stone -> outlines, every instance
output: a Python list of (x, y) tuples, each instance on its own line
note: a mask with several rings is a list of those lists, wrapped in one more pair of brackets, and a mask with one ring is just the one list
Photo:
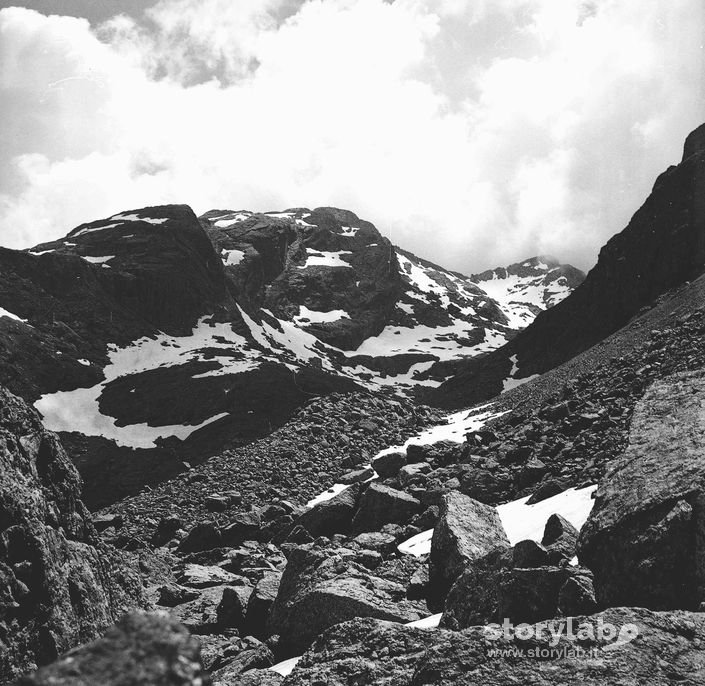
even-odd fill
[(282, 572), (265, 572), (261, 579), (256, 584), (248, 602), (246, 618), (246, 629), (249, 634), (258, 638), (265, 638), (268, 634), (267, 629), (271, 610), (278, 593), (282, 578)]
[(212, 522), (200, 522), (190, 529), (188, 533), (178, 546), (179, 551), (186, 553), (190, 553), (214, 549), (223, 546), (223, 539), (221, 534), (216, 525)]
[(200, 589), (196, 598), (185, 603), (174, 606), (169, 611), (170, 615), (186, 627), (193, 634), (214, 634), (222, 629), (218, 610), (222, 602), (225, 586), (216, 586)]
[(472, 626), (501, 621), (499, 614), (500, 600), (500, 581), (502, 573), (511, 567), (513, 550), (507, 546), (499, 546), (486, 555), (471, 562), (452, 586), (445, 600), (440, 626), (448, 629), (459, 630)]
[(291, 550), (270, 619), (269, 632), (280, 636), (279, 648), (283, 657), (300, 654), (322, 632), (335, 624), (357, 617), (371, 617), (401, 622), (413, 621), (424, 616), (421, 604), (406, 600), (406, 588), (401, 584), (378, 577), (365, 568), (353, 561), (351, 551), (302, 546)]
[(575, 575), (568, 578), (560, 589), (558, 596), (558, 609), (559, 613), (565, 616), (572, 616), (584, 614), (591, 614), (598, 609), (593, 583), (592, 574), (585, 573), (581, 575)]
[(570, 561), (575, 557), (579, 532), (567, 519), (557, 514), (553, 514), (547, 521), (542, 540), (542, 544), (547, 550), (550, 563), (555, 565), (559, 564), (564, 560)]
[(430, 583), (434, 606), (442, 608), (442, 602), (453, 583), (463, 572), (469, 563), (486, 555), (495, 548), (510, 545), (495, 508), (479, 502), (458, 492), (452, 492), (443, 496), (440, 503), (439, 518), (433, 533), (429, 565)]
[(379, 530), (386, 524), (392, 523), (397, 524), (405, 524), (418, 512), (422, 509), (420, 501), (413, 497), (403, 492), (378, 483), (372, 483), (367, 487), (360, 500), (357, 512), (353, 520), (353, 533), (360, 533)]
[(244, 583), (246, 581), (237, 575), (227, 571), (220, 567), (201, 565), (191, 563), (185, 565), (183, 571), (177, 579), (180, 584), (196, 588), (202, 588), (219, 585)]
[(622, 457), (611, 463), (597, 490), (593, 509), (580, 534), (578, 552), (580, 562), (594, 571), (597, 600), (600, 605), (636, 605), (657, 609), (677, 608), (696, 609), (705, 598), (705, 462), (705, 414), (702, 409), (705, 401), (705, 370), (681, 373), (654, 382), (635, 407), (629, 434), (629, 443)]
[(374, 476), (374, 470), (370, 467), (365, 467), (360, 469), (349, 472), (339, 477), (338, 481), (342, 484), (350, 484), (364, 482), (370, 479)]
[(317, 504), (301, 515), (298, 520), (298, 524), (315, 537), (320, 536), (330, 537), (334, 534), (339, 533), (345, 534), (350, 532), (354, 515), (356, 510), (360, 494), (360, 488), (359, 484), (353, 484), (332, 498)]
[(513, 567), (540, 567), (548, 564), (548, 552), (544, 546), (532, 540), (529, 539), (518, 542), (513, 549)]
[(102, 532), (110, 528), (117, 530), (123, 526), (124, 521), (122, 516), (118, 514), (106, 514), (93, 517), (93, 524), (98, 532)]
[(234, 684), (242, 684), (241, 677), (250, 670), (265, 668), (274, 664), (274, 657), (270, 649), (262, 643), (257, 640), (256, 644), (240, 652), (237, 656), (232, 659), (227, 661), (225, 665), (212, 672), (212, 678), (215, 683)]
[(373, 460), (372, 466), (381, 479), (395, 477), (399, 471), (407, 462), (406, 453), (400, 452), (388, 452), (381, 455)]
[(368, 532), (360, 534), (353, 539), (362, 549), (367, 549), (379, 552), (382, 556), (386, 556), (392, 553), (396, 550), (397, 540), (394, 536), (386, 533), (378, 532)]
[(18, 683), (24, 686), (76, 686), (80, 684), (93, 684), (103, 686), (122, 686), (126, 684), (151, 684), (163, 686), (207, 686), (211, 680), (202, 667), (199, 642), (182, 626), (162, 614), (130, 613), (107, 631), (103, 637), (66, 653), (55, 662), (33, 674), (20, 679)]
[(227, 586), (223, 588), (221, 599), (216, 611), (217, 619), (219, 626), (224, 627), (232, 627), (236, 628), (241, 632), (243, 631), (246, 623), (246, 618), (249, 601), (253, 592), (253, 587), (248, 585), (240, 586)]
[(151, 541), (153, 545), (158, 547), (164, 545), (175, 537), (176, 533), (183, 528), (183, 522), (177, 515), (169, 515), (160, 519)]
[(251, 540), (257, 540), (260, 527), (262, 523), (261, 515), (255, 510), (239, 513), (230, 518), (229, 524), (222, 529), (221, 533), (224, 544), (229, 547), (235, 547), (241, 545), (244, 541)]
[(164, 607), (173, 607), (196, 599), (199, 595), (199, 591), (173, 583), (162, 585), (157, 589), (159, 594), (157, 604)]
[(397, 474), (397, 479), (402, 487), (406, 487), (419, 475), (427, 473), (431, 470), (431, 465), (427, 462), (417, 462), (419, 463), (408, 464), (402, 467)]

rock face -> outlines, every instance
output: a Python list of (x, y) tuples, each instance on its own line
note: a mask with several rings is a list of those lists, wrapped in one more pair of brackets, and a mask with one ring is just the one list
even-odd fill
[(705, 417), (705, 373), (701, 371), (676, 375), (654, 383), (637, 405), (632, 422), (630, 442), (623, 456), (610, 467), (597, 492), (595, 506), (581, 533), (579, 544), (579, 559), (594, 571), (598, 602), (604, 605), (637, 604), (655, 609), (670, 608), (696, 609), (705, 598)]
[(311, 546), (301, 546), (291, 551), (270, 617), (269, 632), (280, 636), (280, 650), (285, 654), (295, 655), (306, 649), (321, 632), (333, 625), (357, 617), (370, 617), (401, 622), (409, 622), (421, 618), (424, 614), (422, 604), (406, 600), (406, 590), (403, 585), (376, 576), (368, 570), (352, 560), (352, 551), (340, 550), (321, 550)]
[[(705, 664), (702, 658), (702, 643), (705, 638), (705, 615), (685, 612), (657, 613), (642, 609), (616, 608), (593, 616), (572, 618), (573, 636), (569, 638), (565, 621), (556, 623), (555, 630), (563, 632), (557, 640), (538, 626), (531, 631), (538, 638), (503, 637), (501, 632), (477, 626), (460, 632), (418, 629), (369, 620), (357, 620), (336, 626), (318, 639), (284, 682), (285, 686), (350, 686), (372, 686), (378, 684), (497, 686), (508, 684), (531, 684), (535, 686), (562, 686), (573, 683), (591, 685), (646, 683), (657, 686), (670, 686), (674, 683), (701, 684), (705, 679)], [(612, 637), (606, 628), (613, 625), (618, 633)], [(578, 639), (580, 626), (584, 631)]]
[(142, 584), (137, 566), (129, 553), (119, 552), (99, 541), (89, 514), (80, 499), (81, 482), (77, 472), (68, 459), (56, 436), (44, 429), (37, 415), (21, 400), (0, 386), (0, 681), (52, 661), (62, 652), (97, 636), (129, 609), (142, 605)]
[(119, 623), (108, 630), (104, 637), (67, 653), (54, 663), (19, 681), (17, 686), (71, 686), (97, 684), (104, 686), (115, 686), (129, 684), (148, 684), (156, 686), (208, 686), (211, 682), (201, 663), (199, 643), (179, 624), (165, 616), (134, 613), (125, 616)]
[(458, 492), (450, 492), (441, 498), (439, 518), (433, 534), (429, 564), (429, 577), (435, 604), (441, 602), (454, 582), (462, 573), (468, 564), (488, 554), (493, 548), (510, 545), (495, 508), (488, 506)]
[(358, 510), (353, 521), (353, 531), (357, 533), (380, 530), (385, 524), (403, 524), (409, 521), (413, 515), (421, 511), (421, 503), (415, 498), (402, 491), (377, 483), (372, 483), (364, 492), (359, 503)]
[(550, 310), (540, 313), (529, 327), (503, 347), (481, 360), (475, 359), (463, 364), (464, 369), (434, 392), (425, 396), (428, 402), (434, 401), (447, 407), (466, 406), (493, 396), (502, 391), (502, 381), (509, 377), (513, 365), (518, 368), (517, 377), (524, 378), (547, 371), (587, 349), (621, 327), (643, 307), (652, 304), (658, 296), (702, 274), (705, 269), (705, 206), (701, 200), (705, 189), (705, 150), (702, 126), (688, 137), (681, 163), (663, 172), (656, 181), (651, 194), (623, 231), (611, 238), (601, 250), (597, 264), (571, 295)]

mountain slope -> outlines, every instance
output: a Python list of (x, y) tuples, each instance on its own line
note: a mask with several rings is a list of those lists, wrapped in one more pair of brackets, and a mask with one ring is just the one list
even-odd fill
[[(93, 506), (164, 478), (209, 455), (268, 434), (312, 398), (334, 392), (369, 391), (413, 395), (419, 386), (434, 387), (446, 379), (463, 359), (495, 349), (513, 337), (524, 320), (571, 289), (556, 273), (574, 269), (533, 260), (524, 278), (537, 305), (527, 305), (524, 319), (515, 316), (517, 294), (494, 299), (471, 279), (428, 262), (394, 246), (371, 224), (337, 208), (297, 209), (271, 213), (215, 210), (198, 219), (187, 206), (160, 206), (125, 212), (77, 227), (64, 238), (24, 251), (0, 250), (0, 350), (0, 382), (33, 403), (50, 429), (60, 432), (87, 483), (86, 500)], [(98, 487), (108, 477), (114, 486), (108, 493)]]
[(685, 142), (683, 161), (659, 176), (650, 195), (622, 232), (612, 237), (601, 250), (597, 264), (572, 294), (554, 307), (539, 314), (529, 327), (506, 345), (484, 358), (468, 361), (454, 378), (448, 380), (438, 389), (423, 396), (427, 401), (449, 407), (473, 404), (502, 392), (504, 379), (523, 379), (542, 373), (586, 350), (625, 324), (644, 307), (669, 290), (697, 277), (705, 271), (705, 158), (704, 125), (692, 133)]

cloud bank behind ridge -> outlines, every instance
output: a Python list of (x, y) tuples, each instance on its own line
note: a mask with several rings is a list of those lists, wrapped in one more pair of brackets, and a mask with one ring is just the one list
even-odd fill
[(23, 248), (65, 233), (76, 224), (139, 206), (172, 202), (188, 203), (199, 213), (214, 207), (269, 210), (295, 206), (334, 205), (353, 209), (400, 245), (465, 273), (550, 252), (583, 268), (591, 266), (602, 243), (621, 228), (645, 198), (658, 172), (679, 160), (684, 136), (705, 119), (705, 8), (700, 0), (496, 0), (490, 1), (372, 0), (162, 0), (139, 16), (120, 15), (98, 25), (77, 17), (49, 16), (21, 7), (0, 9), (0, 244)]

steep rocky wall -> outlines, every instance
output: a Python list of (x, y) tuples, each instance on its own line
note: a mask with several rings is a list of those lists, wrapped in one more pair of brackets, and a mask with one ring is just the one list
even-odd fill
[(37, 415), (21, 400), (0, 386), (0, 683), (54, 659), (67, 649), (96, 637), (128, 609), (142, 604), (142, 585), (138, 569), (131, 557), (99, 542), (89, 515), (80, 498), (81, 483), (77, 472), (68, 459), (57, 437), (44, 429)]

